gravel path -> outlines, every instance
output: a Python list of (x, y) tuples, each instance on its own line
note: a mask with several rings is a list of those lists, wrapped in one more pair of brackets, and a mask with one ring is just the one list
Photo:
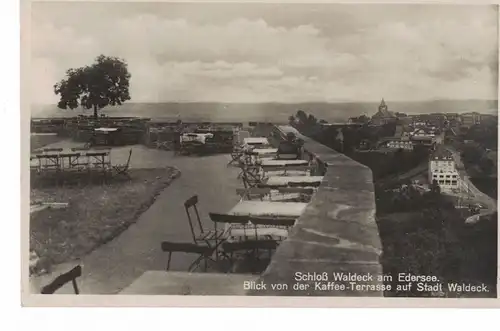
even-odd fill
[[(139, 145), (133, 147), (131, 168), (145, 168), (161, 166), (175, 166), (181, 171), (181, 176), (159, 195), (155, 203), (140, 216), (139, 220), (115, 239), (97, 249), (83, 259), (83, 274), (79, 281), (81, 294), (113, 294), (118, 292), (147, 270), (163, 270), (166, 264), (166, 254), (159, 249), (162, 240), (179, 241), (192, 241), (183, 202), (194, 194), (198, 194), (200, 215), (205, 223), (209, 226), (208, 213), (212, 211), (217, 212), (224, 212), (232, 208), (239, 200), (234, 190), (242, 185), (237, 179), (238, 169), (225, 166), (230, 159), (230, 155), (218, 155), (201, 157), (175, 156), (170, 152), (151, 149)], [(172, 257), (171, 270), (186, 271), (194, 256), (178, 254)], [(112, 161), (119, 163), (126, 159), (129, 147), (120, 147), (112, 150)], [(66, 286), (57, 293), (72, 293), (72, 286)]]

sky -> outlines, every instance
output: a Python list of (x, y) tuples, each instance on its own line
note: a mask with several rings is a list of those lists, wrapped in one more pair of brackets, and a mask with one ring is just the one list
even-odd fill
[(130, 91), (132, 102), (296, 102), (377, 101), (383, 97), (387, 100), (404, 101), (443, 99), (497, 99), (498, 53), (497, 8), (493, 6), (344, 4), (271, 4), (241, 3), (237, 4), (127, 3), (36, 3), (32, 4), (30, 38), (31, 104), (50, 104), (58, 102), (52, 86), (63, 77), (67, 69), (91, 64), (99, 54), (120, 57), (127, 62), (131, 74)]

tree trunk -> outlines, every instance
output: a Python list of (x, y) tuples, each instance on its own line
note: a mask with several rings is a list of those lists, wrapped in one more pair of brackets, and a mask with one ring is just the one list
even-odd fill
[(97, 120), (98, 118), (98, 110), (97, 112), (98, 108), (97, 110), (97, 105), (94, 105), (94, 119)]

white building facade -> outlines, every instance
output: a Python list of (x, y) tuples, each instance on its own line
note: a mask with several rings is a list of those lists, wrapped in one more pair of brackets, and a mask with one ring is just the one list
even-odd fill
[(442, 191), (450, 191), (454, 190), (459, 189), (460, 185), (460, 179), (459, 174), (456, 168), (456, 165), (451, 154), (445, 153), (443, 150), (433, 154), (429, 161), (429, 182), (431, 185), (435, 179), (439, 186)]
[(413, 150), (413, 145), (411, 141), (407, 140), (390, 140), (392, 141), (388, 141), (387, 146), (388, 148), (397, 149), (401, 149), (411, 151)]

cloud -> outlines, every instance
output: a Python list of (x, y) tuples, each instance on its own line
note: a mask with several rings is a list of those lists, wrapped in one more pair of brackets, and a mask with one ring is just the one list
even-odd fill
[(62, 78), (66, 69), (91, 63), (100, 53), (121, 57), (127, 60), (132, 75), (131, 94), (133, 101), (227, 101), (241, 102), (273, 101), (292, 102), (335, 99), (374, 100), (383, 96), (389, 99), (409, 100), (439, 98), (496, 98), (497, 38), (497, 24), (487, 14), (469, 15), (443, 12), (439, 15), (428, 15), (423, 11), (420, 19), (411, 16), (386, 15), (379, 20), (351, 11), (342, 13), (350, 23), (339, 32), (329, 27), (328, 17), (324, 15), (315, 20), (296, 20), (285, 25), (273, 24), (269, 12), (257, 19), (255, 10), (252, 18), (236, 17), (228, 20), (208, 22), (150, 14), (116, 15), (93, 26), (57, 24), (40, 14), (33, 23), (32, 66), (33, 102), (55, 102), (52, 87), (55, 82)]
[(58, 78), (55, 74), (57, 69), (53, 61), (45, 58), (40, 57), (32, 60), (30, 64), (30, 92), (32, 101), (44, 104), (55, 102), (53, 87)]
[[(302, 25), (291, 28), (274, 27), (262, 20), (235, 19), (224, 25), (217, 25), (209, 24), (203, 25), (191, 23), (183, 19), (170, 20), (162, 19), (152, 15), (142, 15), (134, 18), (120, 20), (117, 24), (110, 27), (111, 29), (101, 44), (102, 48), (106, 48), (111, 52), (131, 56), (142, 56), (146, 54), (152, 54), (157, 57), (159, 62), (176, 61), (199, 61), (210, 62), (222, 60), (263, 63), (275, 62), (279, 59), (291, 57), (301, 54), (312, 52), (321, 52), (325, 49), (326, 39), (319, 36), (319, 31), (311, 25)], [(134, 43), (130, 44), (131, 39)]]

